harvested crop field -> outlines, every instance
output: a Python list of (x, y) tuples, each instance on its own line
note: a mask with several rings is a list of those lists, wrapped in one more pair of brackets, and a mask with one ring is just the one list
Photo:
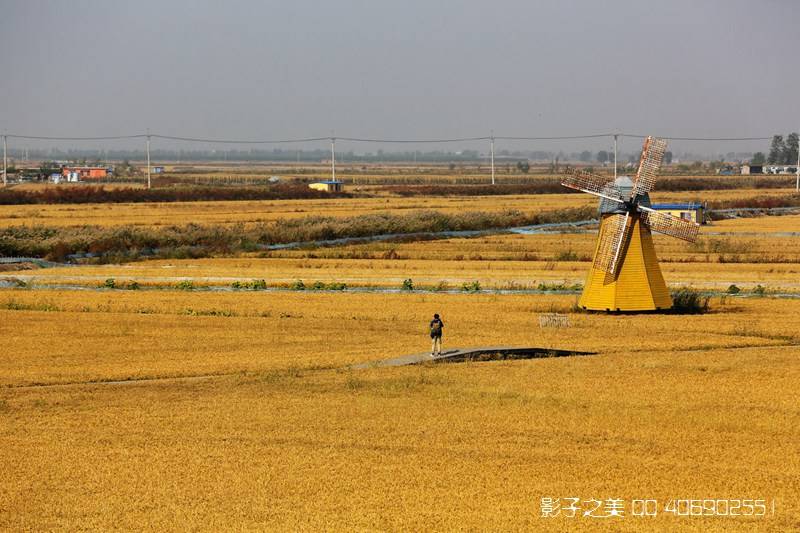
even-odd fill
[[(400, 214), (415, 210), (433, 210), (449, 213), (478, 210), (492, 212), (515, 209), (525, 212), (594, 206), (595, 201), (583, 194), (542, 194), (538, 195), (401, 197), (379, 195), (375, 197), (301, 200), (228, 201), (155, 203), (0, 205), (0, 227), (24, 225), (34, 225), (50, 227), (90, 225), (106, 226), (139, 225), (154, 226), (177, 225), (192, 223), (229, 225), (239, 223), (246, 224), (312, 216), (333, 216), (340, 217), (380, 213)], [(795, 191), (784, 189), (735, 189), (718, 191), (654, 192), (653, 200), (659, 202), (693, 201), (701, 197), (706, 201), (726, 202), (757, 197), (781, 199), (791, 195)]]
[[(339, 282), (351, 287), (400, 288), (404, 280), (411, 279), (420, 289), (458, 290), (465, 283), (477, 282), (485, 289), (525, 289), (572, 287), (583, 283), (595, 246), (596, 228), (589, 226), (530, 234), (503, 234), (410, 242), (376, 242), (343, 246), (275, 250), (243, 256), (143, 261), (129, 263), (41, 269), (6, 273), (11, 277), (41, 286), (71, 284), (95, 287), (102, 286), (108, 278), (123, 282), (135, 281), (143, 287), (169, 287), (188, 279), (198, 286), (230, 287), (235, 282), (244, 283), (262, 279), (270, 287), (287, 287), (301, 279), (305, 284)], [(700, 240), (693, 244), (656, 235), (656, 247), (666, 281), (673, 286), (689, 285), (706, 290), (725, 291), (732, 285), (748, 290), (761, 286), (766, 292), (800, 293), (800, 240), (794, 230), (800, 226), (800, 215), (719, 220), (702, 227)]]
[[(763, 518), (633, 518), (607, 525), (611, 529), (796, 529), (800, 468), (795, 452), (800, 411), (798, 358), (800, 302), (765, 298), (712, 301), (713, 312), (687, 320), (685, 316), (572, 314), (573, 296), (498, 295), (194, 293), (182, 291), (94, 293), (6, 290), (0, 292), (0, 332), (15, 356), (3, 358), (0, 389), (2, 458), (0, 525), (7, 529), (111, 528), (134, 529), (238, 528), (297, 529), (539, 529), (549, 525), (538, 514), (542, 497), (653, 498), (765, 498), (776, 503), (776, 514)], [(447, 320), (447, 345), (510, 344), (590, 350), (598, 353), (587, 357), (355, 370), (347, 365), (426, 349), (425, 319), (436, 310)], [(570, 327), (539, 328), (537, 315), (554, 310), (568, 313)], [(603, 530), (596, 521), (575, 524)]]
[[(0, 527), (7, 529), (310, 529), (531, 530), (565, 527), (596, 530), (796, 530), (800, 469), (795, 450), (800, 420), (800, 336), (798, 215), (714, 220), (694, 245), (656, 235), (655, 244), (666, 280), (673, 289), (691, 287), (705, 291), (711, 309), (702, 314), (620, 315), (577, 312), (576, 305), (596, 243), (596, 225), (561, 226), (511, 234), (499, 227), (470, 238), (412, 238), (296, 248), (215, 251), (207, 256), (59, 266), (37, 260), (4, 263), (0, 291), (0, 337), (9, 349), (0, 361), (0, 468)], [(25, 240), (20, 223), (50, 226), (35, 235), (74, 235), (78, 242), (91, 232), (140, 230), (192, 220), (235, 238), (237, 228), (323, 214), (343, 223), (365, 214), (446, 213), (454, 221), (472, 221), (476, 212), (501, 213), (513, 208), (534, 216), (544, 211), (594, 205), (579, 195), (533, 196), (374, 198), (249, 202), (3, 206), (3, 223), (15, 238)], [(542, 519), (543, 497), (622, 500), (762, 499), (770, 505), (765, 517), (632, 516), (623, 521)], [(427, 322), (435, 311), (446, 321), (445, 347), (522, 346), (591, 352), (589, 356), (357, 369), (351, 366), (428, 350)], [(753, 197), (754, 191), (705, 192), (702, 197), (726, 202)], [(692, 199), (694, 193), (670, 193), (662, 199)]]

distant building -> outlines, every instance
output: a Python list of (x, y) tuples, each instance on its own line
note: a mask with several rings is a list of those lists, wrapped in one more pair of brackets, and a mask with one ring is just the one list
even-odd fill
[(794, 174), (798, 171), (796, 166), (782, 165), (771, 165), (763, 169), (765, 174)]
[(703, 204), (697, 203), (663, 203), (661, 204), (652, 204), (652, 209), (669, 214), (673, 216), (694, 222), (700, 224), (705, 224), (705, 208)]
[(336, 180), (327, 180), (329, 181), (324, 181), (312, 183), (308, 186), (312, 189), (321, 191), (332, 192), (341, 192), (343, 189), (343, 182)]
[(744, 164), (741, 168), (741, 174), (743, 175), (760, 174), (764, 174), (764, 169), (763, 165), (758, 165)]
[(86, 179), (102, 179), (108, 177), (108, 168), (104, 167), (76, 166), (65, 166), (62, 170), (62, 174), (67, 181), (78, 181)]
[(161, 174), (165, 172), (165, 167), (163, 166), (153, 166), (152, 169), (152, 173), (157, 174)]

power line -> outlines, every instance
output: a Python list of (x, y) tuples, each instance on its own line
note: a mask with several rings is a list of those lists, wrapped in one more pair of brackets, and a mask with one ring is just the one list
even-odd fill
[(336, 137), (337, 140), (341, 140), (355, 142), (380, 143), (418, 143), (422, 144), (437, 143), (448, 143), (459, 142), (478, 141), (489, 140), (491, 136), (483, 136), (479, 137), (468, 137), (460, 138), (438, 139), (386, 139), (364, 138), (340, 137)]
[[(422, 144), (450, 143), (495, 140), (524, 141), (571, 140), (622, 137), (644, 139), (646, 135), (627, 133), (605, 133), (581, 135), (539, 136), (483, 136), (431, 139), (398, 139), (332, 136), (283, 139), (260, 140), (232, 139), (218, 139), (142, 133), (138, 134), (107, 136), (43, 136), (16, 134), (6, 134), (5, 137), (10, 138), (32, 140), (73, 141), (97, 141), (154, 138), (169, 140), (189, 142), (199, 142), (213, 144), (287, 144), (326, 141), (333, 138), (343, 141), (365, 143), (407, 144), (417, 143)], [(714, 142), (765, 141), (772, 139), (772, 136), (730, 137), (675, 137), (665, 136), (660, 138), (671, 141)]]
[(241, 140), (219, 139), (214, 139), (187, 137), (162, 135), (158, 134), (151, 134), (151, 137), (156, 138), (192, 142), (201, 142), (215, 144), (283, 144), (307, 142), (324, 141), (330, 140), (332, 137), (320, 137), (293, 139), (271, 140)]
[(121, 135), (115, 136), (81, 137), (68, 137), (46, 136), (36, 136), (16, 134), (9, 134), (5, 137), (11, 138), (35, 140), (54, 140), (77, 141), (115, 140), (142, 138), (146, 138), (148, 134)]
[(602, 134), (581, 135), (565, 136), (540, 136), (536, 137), (518, 136), (495, 136), (494, 139), (507, 140), (564, 140), (583, 139), (613, 137), (614, 133), (604, 133)]
[[(676, 137), (658, 136), (654, 136), (665, 140), (676, 141), (758, 141), (771, 140), (773, 136), (757, 137)], [(643, 139), (647, 137), (646, 135), (630, 134), (620, 133), (622, 134), (617, 134), (621, 137), (636, 138)]]

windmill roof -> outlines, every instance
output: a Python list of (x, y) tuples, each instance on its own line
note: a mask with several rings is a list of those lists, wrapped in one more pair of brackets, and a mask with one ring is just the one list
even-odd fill
[[(624, 197), (631, 195), (633, 188), (633, 181), (631, 177), (623, 175), (618, 177), (613, 181), (613, 185), (609, 185), (608, 190), (616, 189)], [(599, 210), (601, 214), (623, 214), (627, 211), (624, 204), (601, 197)], [(648, 207), (650, 206), (650, 198), (648, 193), (638, 196), (638, 204)]]
[(633, 188), (633, 180), (628, 176), (619, 176), (614, 180), (614, 184), (618, 187), (628, 187)]

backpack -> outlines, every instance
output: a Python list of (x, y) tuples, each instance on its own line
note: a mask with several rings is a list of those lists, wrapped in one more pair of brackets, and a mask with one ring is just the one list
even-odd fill
[(439, 320), (437, 320), (431, 323), (431, 335), (434, 336), (441, 336), (442, 334), (442, 322)]

